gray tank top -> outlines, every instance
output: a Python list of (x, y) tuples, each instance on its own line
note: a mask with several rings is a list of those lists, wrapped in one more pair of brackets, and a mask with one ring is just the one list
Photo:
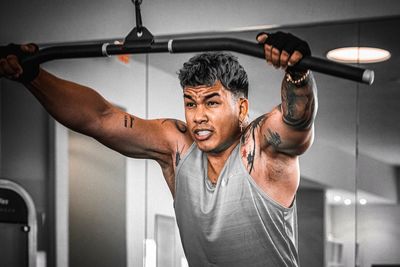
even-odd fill
[(233, 150), (220, 174), (217, 184), (213, 186), (207, 176), (207, 161), (206, 154), (199, 150), (195, 142), (178, 165), (175, 180), (176, 193), (174, 203), (175, 212), (183, 246), (190, 267), (205, 266), (247, 267), (258, 266), (268, 267), (291, 266), (299, 266), (297, 250), (297, 218), (295, 201), (290, 208), (286, 208), (276, 202), (263, 192), (248, 173), (240, 157), (240, 144)]

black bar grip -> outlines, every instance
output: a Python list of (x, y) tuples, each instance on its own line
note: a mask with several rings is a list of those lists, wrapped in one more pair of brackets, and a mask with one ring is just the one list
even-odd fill
[[(264, 51), (262, 45), (244, 40), (231, 38), (204, 38), (200, 39), (184, 39), (170, 40), (167, 42), (155, 42), (150, 45), (139, 43), (130, 43), (123, 45), (117, 44), (93, 44), (77, 45), (49, 47), (42, 49), (34, 55), (25, 59), (21, 64), (24, 64), (29, 61), (33, 61), (39, 64), (57, 59), (97, 57), (101, 57), (113, 55), (126, 54), (159, 53), (165, 52), (176, 53), (216, 51), (232, 51), (264, 59)], [(374, 79), (374, 73), (372, 70), (364, 69), (354, 66), (338, 63), (324, 59), (313, 57), (305, 57), (293, 67), (300, 69), (309, 69), (318, 72), (363, 83), (372, 84)]]

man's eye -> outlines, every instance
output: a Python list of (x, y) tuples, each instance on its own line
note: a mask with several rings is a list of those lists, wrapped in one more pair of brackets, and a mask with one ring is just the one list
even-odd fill
[(218, 103), (213, 101), (211, 101), (207, 102), (207, 105), (210, 106), (214, 106), (218, 105)]
[(189, 102), (185, 104), (187, 108), (188, 107), (194, 107), (194, 103)]

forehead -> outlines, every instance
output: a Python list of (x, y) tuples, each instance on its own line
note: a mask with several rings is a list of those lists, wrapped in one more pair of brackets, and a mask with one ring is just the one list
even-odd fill
[(184, 94), (196, 98), (201, 98), (208, 95), (212, 93), (217, 93), (221, 96), (227, 96), (231, 94), (231, 92), (225, 89), (225, 88), (221, 83), (220, 81), (217, 81), (214, 85), (210, 86), (205, 85), (195, 86), (194, 87), (190, 86), (186, 86), (183, 90)]

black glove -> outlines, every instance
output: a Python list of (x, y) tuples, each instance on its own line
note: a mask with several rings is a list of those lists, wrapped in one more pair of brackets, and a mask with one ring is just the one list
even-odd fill
[[(20, 63), (21, 65), (21, 61), (28, 57), (34, 55), (31, 53), (25, 52), (21, 49), (20, 45), (17, 45), (12, 43), (5, 46), (0, 46), (0, 58), (7, 58), (7, 56), (11, 55), (15, 55)], [(26, 83), (31, 81), (33, 80), (38, 76), (39, 72), (39, 64), (35, 63), (31, 63), (29, 64), (22, 64), (23, 71), (22, 75), (16, 80), (18, 81)], [(39, 50), (38, 46), (35, 44), (31, 44), (36, 47), (35, 53), (37, 53)]]
[(285, 50), (287, 53), (291, 55), (296, 50), (300, 52), (303, 56), (304, 57), (311, 56), (311, 51), (309, 46), (308, 43), (301, 39), (289, 33), (285, 33), (280, 31), (274, 33), (270, 33), (262, 32), (257, 35), (257, 39), (261, 34), (266, 34), (268, 37), (265, 42), (265, 43), (274, 47), (281, 51)]

